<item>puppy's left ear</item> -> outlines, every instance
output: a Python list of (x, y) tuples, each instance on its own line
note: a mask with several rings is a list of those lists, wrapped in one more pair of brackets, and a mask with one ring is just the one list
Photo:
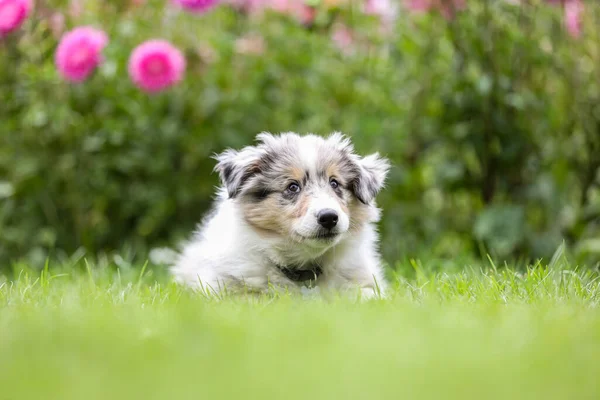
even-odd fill
[(390, 163), (386, 158), (380, 157), (378, 153), (375, 153), (358, 160), (358, 173), (352, 184), (352, 189), (356, 197), (364, 204), (369, 204), (384, 186), (385, 180), (390, 167)]
[(259, 161), (262, 153), (255, 147), (249, 146), (240, 151), (228, 150), (214, 157), (217, 161), (215, 169), (219, 174), (222, 182), (227, 191), (230, 198), (236, 197), (240, 192), (249, 179), (260, 172)]

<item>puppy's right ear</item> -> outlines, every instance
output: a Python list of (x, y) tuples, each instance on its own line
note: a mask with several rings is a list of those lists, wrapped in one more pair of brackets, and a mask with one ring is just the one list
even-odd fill
[(240, 192), (247, 181), (253, 176), (260, 172), (260, 168), (259, 164), (261, 155), (260, 151), (255, 147), (247, 147), (239, 151), (229, 149), (216, 156), (217, 164), (214, 169), (219, 173), (222, 182), (227, 191), (230, 199), (236, 197)]

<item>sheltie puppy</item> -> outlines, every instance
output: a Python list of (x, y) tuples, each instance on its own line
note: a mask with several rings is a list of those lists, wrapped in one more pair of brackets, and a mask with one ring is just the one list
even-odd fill
[(257, 136), (257, 144), (237, 151), (229, 149), (216, 157), (216, 168), (223, 184), (218, 191), (215, 208), (198, 228), (191, 240), (184, 244), (171, 271), (177, 282), (210, 292), (247, 290), (266, 291), (272, 288), (296, 291), (306, 286), (345, 291), (354, 289), (367, 298), (384, 293), (386, 286), (377, 247), (378, 237), (375, 225), (381, 215), (374, 198), (383, 186), (389, 167), (388, 161), (377, 154), (362, 157), (356, 154), (349, 139), (337, 132), (325, 138), (311, 134), (303, 136), (291, 132), (278, 135), (262, 133)]

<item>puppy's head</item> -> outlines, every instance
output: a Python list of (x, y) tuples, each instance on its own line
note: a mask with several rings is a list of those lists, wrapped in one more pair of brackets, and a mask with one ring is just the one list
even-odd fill
[(314, 135), (300, 136), (293, 133), (286, 133), (276, 136), (266, 133), (257, 136), (258, 144), (244, 148), (240, 151), (228, 150), (218, 156), (216, 168), (230, 197), (240, 204), (245, 220), (254, 228), (262, 232), (277, 235), (283, 239), (305, 243), (310, 246), (327, 247), (337, 243), (347, 232), (359, 230), (373, 215), (373, 200), (382, 187), (389, 168), (389, 162), (375, 154), (363, 158), (355, 154), (349, 140), (337, 132), (325, 139)]

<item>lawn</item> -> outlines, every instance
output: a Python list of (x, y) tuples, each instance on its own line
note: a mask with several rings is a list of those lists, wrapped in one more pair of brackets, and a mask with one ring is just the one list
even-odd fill
[(434, 272), (431, 265), (412, 262), (401, 264), (389, 299), (358, 303), (342, 298), (296, 298), (284, 295), (206, 299), (170, 284), (158, 268), (117, 270), (90, 265), (88, 273), (63, 273), (56, 267), (40, 273), (20, 272), (14, 279), (0, 278), (0, 399), (184, 399), (188, 398), (327, 399), (361, 398), (446, 399), (600, 399), (600, 286), (596, 273), (555, 260), (548, 265), (537, 264), (525, 270), (487, 263), (466, 268), (463, 272)]

